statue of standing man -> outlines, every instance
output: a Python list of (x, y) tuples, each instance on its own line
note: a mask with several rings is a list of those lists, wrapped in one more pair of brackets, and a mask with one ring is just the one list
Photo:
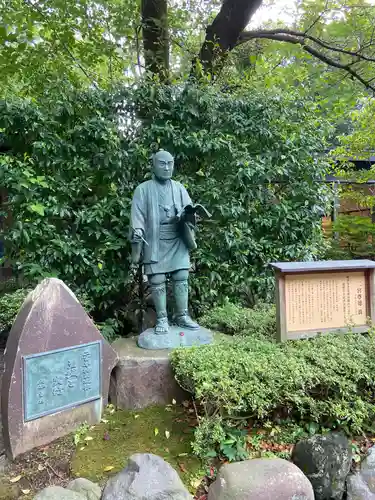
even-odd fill
[(167, 313), (167, 304), (166, 281), (167, 276), (171, 277), (175, 304), (174, 323), (182, 329), (199, 330), (199, 325), (192, 320), (188, 311), (188, 281), (190, 265), (189, 250), (196, 248), (194, 235), (195, 225), (195, 213), (199, 208), (209, 215), (201, 205), (194, 207), (187, 191), (183, 185), (173, 180), (174, 160), (171, 154), (165, 151), (159, 151), (153, 157), (153, 178), (139, 185), (134, 192), (131, 213), (131, 228), (132, 260), (133, 264), (143, 264), (145, 273), (151, 286), (152, 295), (157, 317), (154, 333), (158, 335), (168, 334), (169, 328)]

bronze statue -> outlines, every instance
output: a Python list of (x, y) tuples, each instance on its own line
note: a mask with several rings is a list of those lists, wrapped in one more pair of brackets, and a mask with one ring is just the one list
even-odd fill
[(153, 157), (153, 178), (139, 185), (134, 192), (131, 213), (131, 228), (132, 260), (133, 264), (143, 264), (145, 273), (151, 286), (152, 296), (156, 311), (157, 317), (155, 328), (155, 334), (168, 334), (169, 328), (167, 313), (166, 284), (166, 276), (171, 276), (175, 306), (173, 321), (178, 327), (193, 330), (199, 330), (199, 325), (192, 320), (188, 311), (188, 281), (190, 265), (189, 251), (196, 248), (195, 233), (196, 215), (200, 211), (205, 215), (210, 216), (206, 210), (200, 205), (193, 205), (189, 195), (184, 186), (172, 179), (174, 167), (174, 157), (166, 151), (159, 151)]

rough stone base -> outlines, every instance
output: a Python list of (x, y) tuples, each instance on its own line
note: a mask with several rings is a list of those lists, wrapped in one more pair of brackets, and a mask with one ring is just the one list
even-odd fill
[(191, 330), (175, 326), (169, 326), (169, 334), (159, 335), (154, 334), (154, 328), (149, 328), (140, 335), (138, 339), (138, 346), (145, 349), (157, 350), (164, 349), (170, 349), (180, 347), (190, 347), (196, 345), (202, 345), (211, 344), (213, 341), (213, 335), (211, 331), (202, 327), (196, 330)]
[[(4, 350), (0, 348), (0, 416), (1, 414), (1, 393), (2, 381), (4, 366)], [(2, 465), (2, 459), (4, 452), (5, 454), (5, 449), (3, 437), (2, 423), (0, 417), (0, 471), (1, 473)]]
[(116, 351), (119, 357), (119, 361), (112, 374), (109, 393), (110, 402), (119, 408), (128, 410), (145, 408), (154, 405), (170, 404), (174, 398), (179, 403), (189, 396), (178, 386), (173, 374), (169, 359), (169, 349), (155, 351), (143, 349), (137, 346), (135, 338), (125, 338), (116, 340), (111, 347)]

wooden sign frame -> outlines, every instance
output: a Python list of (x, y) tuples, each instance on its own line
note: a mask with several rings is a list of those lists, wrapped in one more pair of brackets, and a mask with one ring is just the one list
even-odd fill
[[(288, 262), (279, 262), (270, 264), (275, 269), (276, 284), (277, 340), (281, 342), (292, 339), (308, 338), (321, 334), (336, 332), (344, 333), (351, 331), (360, 333), (368, 331), (370, 322), (375, 323), (375, 262), (370, 260), (348, 260), (344, 261)], [(358, 296), (361, 300), (357, 303), (364, 305), (356, 308), (355, 320), (353, 325), (349, 327), (345, 319), (345, 311), (350, 309), (355, 301), (354, 292), (350, 288), (350, 281), (354, 283), (363, 283), (364, 297)], [(308, 321), (303, 308), (291, 303), (289, 294), (291, 281), (300, 284), (297, 293), (293, 296), (293, 300), (298, 300), (302, 303), (301, 294), (306, 304), (306, 286), (310, 294), (308, 301), (310, 307)], [(348, 297), (343, 301), (339, 300), (342, 294)], [(358, 285), (358, 291), (362, 291), (362, 285)], [(329, 292), (335, 293), (335, 298), (331, 297)], [(292, 322), (290, 310), (294, 310)], [(320, 291), (316, 290), (320, 283)], [(325, 296), (321, 295), (323, 288)]]

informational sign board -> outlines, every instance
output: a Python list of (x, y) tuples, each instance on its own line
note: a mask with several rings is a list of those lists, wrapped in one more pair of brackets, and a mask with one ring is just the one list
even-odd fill
[(101, 398), (101, 364), (100, 341), (86, 344), (23, 357), (23, 368), (24, 382), (23, 386), (24, 402), (24, 418), (25, 422)]
[(367, 260), (352, 260), (350, 261), (329, 261), (282, 263), (271, 264), (276, 271), (276, 293), (278, 340), (282, 341), (313, 336), (319, 333), (327, 333), (337, 331), (345, 332), (350, 330), (358, 332), (368, 331), (370, 321), (374, 321), (375, 317), (374, 296), (374, 278), (375, 262)]

